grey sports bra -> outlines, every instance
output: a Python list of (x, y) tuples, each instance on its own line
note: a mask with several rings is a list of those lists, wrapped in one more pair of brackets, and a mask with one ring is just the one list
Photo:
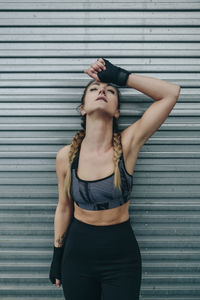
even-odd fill
[(114, 186), (114, 173), (103, 178), (97, 180), (93, 180), (87, 181), (79, 178), (77, 174), (78, 165), (80, 149), (80, 144), (78, 150), (71, 167), (71, 185), (70, 190), (73, 201), (80, 207), (87, 210), (103, 210), (113, 208), (124, 204), (130, 199), (130, 195), (132, 190), (133, 182), (133, 176), (128, 173), (126, 169), (124, 160), (123, 153), (121, 154), (119, 164), (119, 168), (121, 176), (121, 191)]

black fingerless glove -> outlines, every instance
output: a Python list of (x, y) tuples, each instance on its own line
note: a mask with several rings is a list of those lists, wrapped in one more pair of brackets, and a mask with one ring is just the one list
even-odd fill
[(55, 247), (54, 245), (53, 258), (51, 264), (49, 275), (49, 278), (53, 285), (54, 284), (56, 283), (56, 278), (60, 280), (61, 282), (61, 264), (64, 248), (64, 246), (60, 247)]
[(99, 77), (100, 81), (108, 83), (113, 83), (119, 86), (126, 86), (126, 84), (129, 74), (131, 74), (131, 72), (114, 65), (107, 60), (103, 58), (103, 59), (105, 62), (106, 70), (103, 70), (97, 73), (98, 77)]

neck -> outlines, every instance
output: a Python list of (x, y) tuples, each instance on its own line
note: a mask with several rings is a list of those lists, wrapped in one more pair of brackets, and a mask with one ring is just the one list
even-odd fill
[(86, 151), (93, 152), (104, 153), (108, 151), (112, 148), (113, 144), (113, 120), (112, 118), (106, 119), (99, 118), (94, 118), (90, 116), (87, 115), (85, 136), (82, 142), (84, 146), (84, 148), (88, 150)]

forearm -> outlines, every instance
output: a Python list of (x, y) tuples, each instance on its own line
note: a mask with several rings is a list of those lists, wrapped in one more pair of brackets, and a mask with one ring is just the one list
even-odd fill
[(170, 94), (171, 95), (177, 95), (178, 97), (180, 90), (180, 86), (173, 83), (172, 83), (159, 79), (148, 76), (139, 75), (132, 73), (131, 73), (128, 78), (126, 85), (129, 87), (135, 88), (137, 90), (156, 100), (158, 100), (162, 99)]
[(73, 215), (73, 207), (71, 206), (66, 206), (64, 207), (58, 204), (56, 210), (54, 220), (54, 245), (55, 247), (59, 247), (63, 246), (64, 241), (67, 233), (68, 227), (70, 223), (71, 219)]

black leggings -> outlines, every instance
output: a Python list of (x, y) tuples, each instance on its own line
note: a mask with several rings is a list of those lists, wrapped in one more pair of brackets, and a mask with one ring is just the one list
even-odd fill
[(133, 230), (131, 226), (130, 219), (121, 223), (108, 225), (94, 225), (83, 222), (77, 219), (73, 215), (67, 234), (61, 268), (61, 282), (64, 294), (66, 300), (129, 300), (139, 300), (142, 272), (142, 264), (140, 250)]

